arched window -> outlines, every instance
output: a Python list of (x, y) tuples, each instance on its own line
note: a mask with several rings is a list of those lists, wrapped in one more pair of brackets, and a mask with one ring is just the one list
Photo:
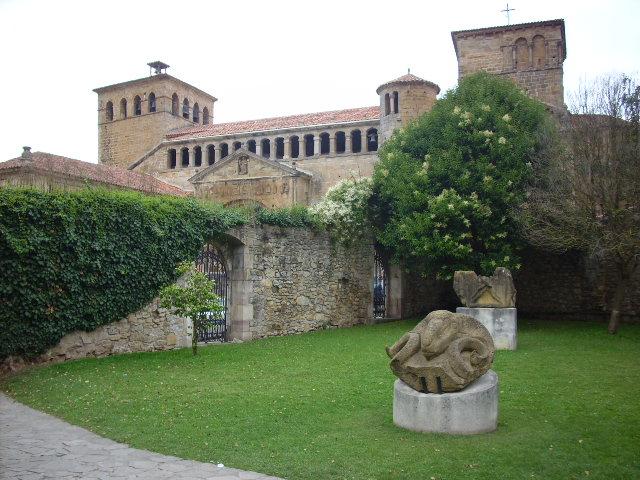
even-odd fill
[(293, 136), (289, 138), (291, 139), (290, 140), (291, 158), (298, 158), (300, 154), (300, 141), (298, 136)]
[(240, 149), (242, 145), (242, 142), (238, 141), (234, 141), (232, 147), (234, 152)]
[(137, 116), (141, 115), (142, 111), (141, 100), (140, 96), (136, 95), (134, 98), (134, 115)]
[(314, 135), (312, 134), (308, 134), (304, 136), (304, 153), (306, 157), (310, 157), (314, 155)]
[(190, 107), (189, 100), (185, 98), (183, 102), (182, 113), (183, 118), (189, 119), (189, 113)]
[(532, 46), (533, 68), (540, 68), (546, 66), (546, 55), (545, 40), (542, 35), (537, 35), (533, 37)]
[(175, 149), (169, 149), (168, 151), (167, 166), (170, 169), (175, 169), (177, 164), (177, 153)]
[(196, 102), (193, 107), (193, 122), (198, 123), (200, 122), (200, 109), (198, 103)]
[(362, 142), (361, 134), (360, 130), (355, 130), (351, 132), (352, 152), (355, 153), (359, 153), (362, 149), (362, 145), (361, 140)]
[(181, 166), (184, 167), (188, 167), (189, 165), (189, 151), (187, 147), (183, 147), (181, 150)]
[(383, 114), (388, 115), (389, 115), (391, 110), (390, 105), (390, 95), (387, 93), (386, 93), (384, 98), (385, 106), (385, 113)]
[(108, 101), (106, 105), (106, 120), (109, 121), (113, 121), (114, 117), (113, 101)]
[(275, 139), (275, 158), (278, 159), (283, 159), (284, 157), (284, 138), (280, 137), (279, 137)]
[(394, 91), (393, 94), (393, 111), (395, 114), (399, 113), (399, 93), (396, 91)]
[(523, 70), (529, 68), (529, 50), (527, 40), (524, 38), (520, 38), (515, 42), (516, 52), (516, 70)]
[(262, 156), (266, 158), (270, 158), (271, 148), (271, 143), (269, 139), (262, 139), (261, 142), (261, 150)]
[(127, 100), (124, 98), (122, 98), (120, 102), (120, 118), (127, 118)]
[(330, 150), (330, 134), (325, 132), (320, 134), (320, 154), (329, 154)]
[(224, 143), (220, 144), (220, 159), (224, 158), (229, 155), (228, 154), (229, 152), (228, 145), (227, 143)]
[(151, 92), (148, 97), (148, 112), (151, 113), (156, 112), (157, 107), (156, 104), (156, 98), (155, 93)]
[(208, 125), (210, 120), (209, 119), (209, 111), (207, 107), (204, 107), (202, 112), (203, 118), (203, 125)]
[(340, 131), (336, 133), (336, 153), (344, 153), (346, 149), (346, 137), (344, 132)]
[(362, 150), (370, 152), (378, 150), (378, 134), (377, 129), (373, 128), (367, 130), (366, 135), (365, 146), (367, 147)]
[(247, 142), (247, 149), (251, 152), (256, 153), (256, 141), (254, 140), (250, 140), (248, 141)]
[(194, 148), (194, 167), (198, 167), (202, 166), (202, 149), (199, 145)]
[(179, 101), (178, 96), (175, 92), (172, 96), (172, 109), (171, 111), (173, 115), (178, 115), (179, 113)]
[(207, 148), (207, 161), (208, 165), (213, 165), (215, 162), (215, 149), (214, 145), (208, 145)]

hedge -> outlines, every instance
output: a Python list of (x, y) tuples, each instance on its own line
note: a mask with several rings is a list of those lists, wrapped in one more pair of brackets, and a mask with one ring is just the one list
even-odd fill
[(91, 331), (98, 327), (118, 320), (149, 302), (163, 286), (175, 280), (175, 266), (181, 261), (194, 258), (204, 243), (231, 228), (247, 221), (246, 215), (239, 211), (190, 199), (159, 196), (147, 196), (133, 192), (92, 189), (70, 192), (46, 192), (30, 189), (0, 188), (0, 359), (13, 355), (34, 357), (57, 343), (65, 335), (76, 330)]

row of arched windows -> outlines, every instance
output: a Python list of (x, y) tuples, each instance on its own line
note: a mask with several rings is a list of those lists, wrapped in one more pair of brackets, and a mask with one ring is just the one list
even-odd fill
[(391, 114), (392, 111), (396, 115), (399, 111), (399, 94), (396, 90), (392, 94), (386, 93), (384, 98), (385, 104), (385, 116)]
[[(119, 105), (119, 118), (122, 119), (129, 117), (128, 103), (126, 98), (121, 98)], [(157, 106), (156, 95), (152, 92), (148, 95), (147, 102), (147, 112), (150, 113), (156, 112)], [(140, 96), (136, 95), (133, 100), (133, 115), (136, 116), (142, 115), (142, 100)], [(106, 118), (109, 122), (114, 120), (114, 104), (110, 99), (106, 105)]]
[(533, 36), (531, 43), (523, 37), (517, 39), (511, 48), (506, 47), (504, 64), (505, 70), (525, 70), (531, 68), (536, 69), (546, 67), (548, 62), (547, 55), (547, 46), (544, 36), (540, 35)]
[[(247, 150), (269, 159), (295, 159), (320, 155), (373, 152), (378, 151), (378, 134), (377, 129), (371, 128), (365, 131), (353, 130), (348, 134), (343, 131), (336, 132), (332, 138), (329, 132), (320, 133), (319, 135), (309, 134), (299, 136), (295, 135), (288, 138), (278, 137), (274, 139), (249, 140), (244, 144)], [(191, 151), (188, 147), (168, 150), (167, 168), (174, 169), (178, 167), (199, 167), (203, 165), (203, 146), (194, 146)], [(216, 161), (224, 158), (229, 155), (230, 151), (235, 151), (243, 147), (243, 142), (236, 141), (231, 143), (223, 142), (216, 145), (211, 144), (206, 146), (205, 152), (207, 165), (213, 165)]]
[[(175, 115), (182, 115), (183, 118), (190, 119), (195, 123), (200, 123), (201, 120), (200, 115), (200, 108), (197, 102), (193, 103), (193, 107), (191, 110), (189, 100), (185, 97), (182, 103), (182, 109), (180, 114), (180, 103), (178, 95), (175, 92), (172, 96), (172, 108), (171, 113)], [(209, 111), (207, 107), (202, 108), (202, 124), (206, 125), (210, 123)]]
[[(182, 104), (182, 116), (187, 119), (191, 119), (195, 123), (200, 123), (201, 119), (203, 124), (209, 124), (210, 120), (209, 110), (206, 106), (201, 111), (197, 102), (195, 102), (191, 110), (189, 101), (186, 97)], [(136, 95), (133, 100), (133, 108), (131, 113), (135, 116), (139, 116), (143, 114), (142, 104), (142, 100), (140, 96)], [(153, 113), (157, 111), (157, 102), (155, 93), (151, 92), (147, 98), (147, 113)], [(129, 116), (128, 103), (126, 98), (121, 98), (119, 105), (119, 118), (124, 119)], [(107, 121), (114, 121), (114, 104), (110, 99), (106, 105), (105, 112)], [(179, 115), (179, 100), (178, 96), (175, 92), (172, 96), (172, 114)]]

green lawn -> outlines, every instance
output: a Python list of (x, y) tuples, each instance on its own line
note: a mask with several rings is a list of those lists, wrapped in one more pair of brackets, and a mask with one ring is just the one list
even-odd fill
[(367, 327), (359, 327), (202, 348), (195, 359), (189, 350), (116, 356), (103, 359), (90, 359), (34, 369), (5, 381), (0, 388), (18, 400), (110, 438), (153, 451), (296, 479), (569, 479), (580, 478), (627, 479), (640, 478), (640, 326), (624, 326), (616, 337), (607, 334), (603, 324), (572, 322), (521, 322), (517, 352), (498, 351), (494, 367), (500, 378), (500, 408), (498, 432), (470, 437), (412, 433), (395, 427), (392, 422), (392, 377), (384, 350), (416, 322), (401, 322)]

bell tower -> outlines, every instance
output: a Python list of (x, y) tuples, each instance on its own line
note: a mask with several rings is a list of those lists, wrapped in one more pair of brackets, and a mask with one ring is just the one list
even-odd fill
[(386, 141), (392, 134), (394, 130), (407, 124), (432, 108), (440, 89), (435, 83), (417, 77), (409, 72), (405, 75), (381, 85), (376, 91), (380, 97), (380, 118), (381, 142)]
[(166, 73), (169, 64), (159, 61), (148, 63), (150, 70), (148, 77), (128, 81), (94, 89), (98, 96), (99, 163), (116, 165), (126, 168), (150, 151), (161, 142), (169, 131), (177, 128), (212, 123), (215, 97)]

